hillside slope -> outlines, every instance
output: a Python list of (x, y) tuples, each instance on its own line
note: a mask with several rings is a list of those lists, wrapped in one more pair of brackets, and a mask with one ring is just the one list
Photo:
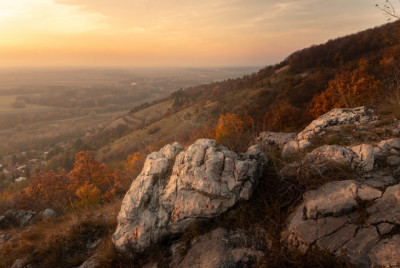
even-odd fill
[[(175, 92), (168, 100), (149, 106), (139, 107), (95, 135), (86, 138), (85, 142), (97, 149), (99, 158), (105, 161), (122, 160), (129, 154), (160, 140), (164, 143), (179, 139), (185, 142), (196, 130), (200, 130), (206, 126), (216, 126), (220, 114), (233, 113), (241, 115), (248, 114), (254, 121), (254, 129), (259, 132), (267, 129), (277, 131), (285, 130), (294, 131), (300, 129), (313, 119), (332, 108), (365, 105), (375, 108), (380, 112), (388, 108), (381, 108), (380, 103), (384, 102), (383, 96), (391, 94), (398, 86), (396, 78), (399, 72), (398, 63), (400, 56), (400, 44), (397, 34), (400, 23), (396, 22), (330, 41), (295, 52), (279, 64), (263, 68), (259, 72), (236, 79), (202, 85)], [(362, 92), (344, 96), (351, 99), (345, 102), (333, 99), (329, 90), (324, 94), (320, 94), (330, 88), (338, 89), (338, 79), (345, 83), (355, 83), (353, 88), (368, 88)], [(376, 91), (376, 95), (372, 95), (369, 91)], [(359, 98), (360, 93), (366, 98)]]

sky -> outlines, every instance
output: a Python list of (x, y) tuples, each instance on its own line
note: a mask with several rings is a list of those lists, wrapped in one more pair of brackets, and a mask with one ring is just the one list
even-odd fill
[(387, 19), (374, 5), (380, 0), (202, 0), (0, 0), (0, 67), (59, 66), (130, 66), (134, 67), (147, 66), (163, 67), (196, 66), (262, 66), (277, 63), (296, 50), (386, 23)]

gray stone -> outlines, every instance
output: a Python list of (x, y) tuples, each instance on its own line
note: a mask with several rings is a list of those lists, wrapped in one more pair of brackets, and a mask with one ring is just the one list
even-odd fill
[(321, 248), (325, 249), (331, 252), (334, 252), (341, 248), (343, 245), (353, 238), (355, 233), (358, 228), (358, 226), (353, 224), (348, 224), (341, 228), (337, 231), (333, 233), (318, 240), (317, 245)]
[(257, 143), (263, 148), (267, 149), (268, 150), (283, 149), (284, 145), (288, 142), (294, 139), (297, 133), (277, 133), (266, 131), (268, 132), (262, 132), (257, 139)]
[(7, 218), (11, 218), (13, 222), (17, 222), (20, 227), (27, 225), (31, 222), (36, 215), (37, 214), (33, 211), (25, 211), (19, 210), (11, 209), (6, 211), (5, 215)]
[(386, 189), (389, 186), (396, 184), (398, 182), (392, 177), (394, 176), (383, 176), (378, 175), (374, 176), (368, 176), (365, 181), (368, 186), (382, 190)]
[(299, 145), (298, 141), (294, 140), (285, 144), (285, 145), (282, 151), (282, 157), (286, 158), (295, 153), (299, 151)]
[(372, 267), (400, 267), (400, 235), (396, 235), (391, 238), (386, 239), (382, 240), (373, 248), (369, 254), (372, 263)]
[(357, 194), (360, 199), (366, 201), (373, 200), (381, 197), (382, 196), (382, 192), (381, 191), (366, 185), (361, 185), (363, 186), (358, 187)]
[(348, 181), (337, 181), (326, 184), (319, 189), (315, 191), (311, 191), (306, 193), (304, 198), (305, 200), (305, 216), (308, 218), (314, 219), (331, 215), (335, 216), (339, 216), (351, 212), (358, 205), (356, 200), (358, 187), (355, 181), (350, 180)]
[(350, 149), (343, 147), (335, 145), (325, 145), (318, 148), (307, 154), (303, 162), (312, 164), (316, 164), (323, 163), (327, 161), (333, 161), (343, 165), (349, 166), (355, 169), (358, 164), (358, 157), (356, 153)]
[(394, 155), (390, 156), (387, 159), (387, 163), (391, 166), (399, 166), (400, 164), (400, 156)]
[(356, 153), (358, 157), (357, 161), (358, 161), (357, 167), (359, 170), (366, 171), (370, 171), (373, 169), (375, 160), (374, 148), (370, 145), (365, 144), (361, 144), (361, 145), (351, 147), (351, 150), (355, 152)]
[[(399, 238), (381, 240), (381, 235), (390, 235), (395, 225), (400, 224), (400, 185), (388, 186), (382, 195), (382, 191), (371, 187), (364, 183), (349, 180), (328, 183), (316, 190), (305, 192), (303, 202), (289, 218), (287, 230), (283, 231), (283, 236), (289, 244), (304, 252), (314, 245), (319, 247), (339, 256), (345, 256), (350, 262), (358, 267), (393, 267), (388, 265), (397, 265), (398, 259)], [(359, 200), (369, 201), (367, 207), (360, 206)], [(377, 176), (376, 178), (387, 178)]]
[(319, 134), (327, 128), (331, 126), (359, 123), (359, 124), (363, 124), (377, 119), (373, 115), (374, 111), (366, 108), (367, 107), (359, 107), (357, 108), (346, 108), (334, 109), (311, 122), (305, 129), (296, 136), (296, 140), (309, 140), (314, 136)]
[(218, 145), (213, 140), (201, 139), (193, 144), (184, 152), (179, 144), (168, 145), (159, 151), (149, 155), (139, 176), (133, 182), (122, 203), (121, 210), (118, 216), (118, 225), (112, 239), (117, 248), (124, 250), (130, 243), (137, 251), (142, 251), (152, 244), (169, 235), (182, 233), (190, 227), (192, 223), (198, 219), (209, 219), (217, 216), (226, 211), (241, 200), (247, 200), (251, 195), (266, 162), (266, 157), (257, 146), (250, 147), (247, 153), (240, 156), (226, 148)]
[(201, 236), (194, 242), (189, 250), (183, 257), (179, 256), (179, 252), (175, 249), (172, 259), (171, 267), (179, 267), (218, 268), (241, 267), (254, 267), (264, 254), (263, 249), (263, 245), (257, 244), (265, 240), (261, 237), (254, 237), (245, 232), (240, 230), (229, 232), (221, 227), (209, 233)]
[(93, 255), (90, 258), (84, 262), (78, 267), (76, 268), (94, 268), (101, 267), (100, 263), (97, 260), (97, 259), (99, 256), (99, 254), (97, 253)]
[(382, 197), (376, 200), (367, 210), (370, 215), (367, 221), (371, 224), (375, 224), (383, 222), (388, 222), (393, 223), (400, 224), (400, 185), (395, 185), (387, 188)]
[(378, 143), (378, 147), (385, 152), (389, 152), (393, 149), (397, 151), (399, 151), (400, 149), (400, 138), (390, 138), (392, 139), (384, 140)]
[(369, 228), (364, 228), (358, 231), (355, 237), (348, 242), (342, 247), (341, 252), (345, 254), (349, 259), (353, 263), (360, 267), (370, 267), (371, 262), (368, 254), (371, 249), (376, 245), (379, 240), (379, 234), (374, 226), (370, 226)]
[[(349, 124), (364, 124), (376, 120), (376, 116), (373, 116), (374, 111), (366, 108), (367, 107), (358, 107), (356, 108), (346, 108), (334, 109), (311, 122), (304, 130), (297, 134), (297, 135), (291, 142), (287, 142), (284, 146), (282, 152), (282, 157), (287, 157), (296, 152), (303, 149), (311, 146), (311, 139), (317, 135), (320, 135), (324, 133), (326, 129), (333, 128), (337, 126)], [(370, 166), (366, 167), (370, 169)]]
[(24, 259), (17, 259), (13, 264), (11, 267), (12, 268), (24, 268), (26, 267), (25, 263), (26, 263), (27, 258), (22, 258)]
[(391, 232), (391, 231), (394, 227), (394, 225), (387, 223), (381, 223), (377, 225), (378, 230), (380, 235), (386, 234)]
[(48, 208), (46, 209), (40, 214), (46, 218), (54, 218), (58, 216), (56, 211), (52, 209)]

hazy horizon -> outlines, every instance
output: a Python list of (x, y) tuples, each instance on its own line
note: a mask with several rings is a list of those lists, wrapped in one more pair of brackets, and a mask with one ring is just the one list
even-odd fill
[(114, 67), (118, 68), (137, 67), (178, 67), (263, 66), (280, 62), (292, 52), (314, 44), (320, 44), (332, 39), (383, 24), (388, 20), (375, 6), (376, 2), (361, 0), (348, 1), (338, 0), (328, 2), (317, 0), (254, 0), (250, 1), (240, 0), (228, 1), (224, 0), (186, 1), (180, 0), (166, 1), (156, 0), (138, 1), (119, 0), (118, 4), (109, 0), (89, 0), (84, 2), (76, 0), (20, 0), (16, 1), (0, 0), (0, 55), (2, 68), (47, 67)]

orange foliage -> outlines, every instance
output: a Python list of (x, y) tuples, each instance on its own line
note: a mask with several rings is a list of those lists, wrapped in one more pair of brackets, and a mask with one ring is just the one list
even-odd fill
[(47, 208), (51, 208), (61, 210), (69, 203), (72, 198), (73, 194), (68, 190), (68, 180), (66, 177), (65, 171), (61, 170), (58, 174), (53, 171), (50, 171), (46, 173), (41, 172), (38, 174), (33, 176), (33, 179), (25, 190), (26, 197), (28, 198), (30, 204), (29, 205), (31, 209), (40, 210)]
[(126, 161), (124, 165), (124, 170), (131, 172), (136, 172), (141, 169), (141, 168), (143, 164), (144, 160), (140, 152), (137, 152), (133, 154), (128, 156)]
[(247, 149), (248, 143), (252, 138), (252, 132), (253, 121), (251, 117), (246, 114), (241, 117), (236, 114), (227, 113), (226, 115), (220, 115), (219, 122), (217, 127), (215, 131), (215, 139), (218, 143), (222, 144), (235, 151), (240, 152)]
[(338, 74), (329, 82), (329, 86), (327, 90), (316, 96), (312, 100), (309, 105), (308, 112), (313, 118), (315, 118), (325, 113), (334, 108), (356, 107), (363, 105), (372, 105), (381, 92), (379, 88), (380, 82), (373, 77), (375, 76), (368, 74), (368, 64), (366, 60), (361, 60), (358, 68), (352, 71), (345, 71)]
[(79, 200), (78, 204), (81, 206), (85, 206), (94, 204), (98, 204), (100, 201), (100, 192), (98, 188), (92, 184), (87, 181), (86, 181), (84, 185), (83, 185), (76, 191), (76, 195), (79, 199)]
[(111, 186), (113, 179), (113, 174), (112, 170), (108, 168), (105, 164), (100, 163), (94, 159), (93, 155), (88, 151), (81, 151), (76, 154), (75, 158), (74, 169), (70, 171), (68, 175), (72, 182), (72, 189), (78, 189), (79, 187), (87, 182), (94, 185), (100, 189), (100, 190), (104, 191)]
[(271, 111), (266, 113), (264, 117), (264, 123), (266, 128), (273, 131), (291, 131), (296, 129), (299, 117), (301, 113), (300, 109), (292, 105), (288, 99), (285, 99), (278, 102)]

